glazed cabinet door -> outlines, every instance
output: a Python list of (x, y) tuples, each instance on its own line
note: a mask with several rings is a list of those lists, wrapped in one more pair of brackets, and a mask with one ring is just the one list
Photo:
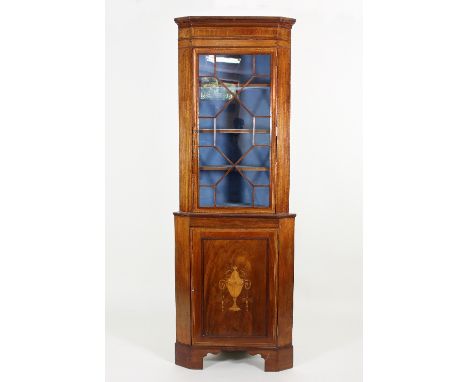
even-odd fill
[(269, 48), (251, 50), (208, 51), (201, 49), (194, 52), (196, 76), (195, 87), (196, 114), (194, 124), (194, 166), (194, 198), (196, 211), (205, 212), (214, 210), (244, 212), (274, 212), (274, 190), (275, 136), (275, 73), (273, 69), (276, 56), (276, 50)]
[(277, 246), (277, 231), (272, 229), (240, 230), (196, 228), (192, 230), (192, 302), (193, 344), (243, 346), (274, 345), (276, 340), (277, 268), (278, 253)]

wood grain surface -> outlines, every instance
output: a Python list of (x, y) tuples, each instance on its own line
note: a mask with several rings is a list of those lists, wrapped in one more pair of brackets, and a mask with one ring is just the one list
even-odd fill
[[(289, 213), (290, 147), (290, 49), (291, 29), (295, 19), (281, 17), (190, 16), (174, 19), (178, 26), (179, 66), (179, 211), (175, 213), (175, 279), (176, 327), (175, 361), (177, 365), (193, 369), (203, 369), (203, 356), (209, 353), (243, 350), (252, 355), (259, 354), (265, 359), (265, 371), (279, 371), (293, 367), (292, 330), (293, 326), (294, 228), (295, 215)], [(269, 207), (199, 208), (198, 203), (197, 99), (198, 95), (197, 67), (199, 54), (270, 54), (272, 58), (271, 73), (271, 145), (270, 176), (271, 186)]]

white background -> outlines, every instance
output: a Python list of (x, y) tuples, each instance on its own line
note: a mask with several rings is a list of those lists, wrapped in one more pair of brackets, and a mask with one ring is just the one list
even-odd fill
[[(312, 1), (287, 5), (282, 1), (239, 1), (236, 6), (210, 1), (180, 1), (164, 8), (152, 1), (133, 1), (115, 0), (108, 9), (108, 42), (107, 225), (107, 378), (108, 382), (152, 381), (160, 375), (169, 380), (193, 377), (197, 379), (233, 381), (242, 378), (289, 380), (316, 379), (358, 381), (362, 380), (362, 326), (361, 133), (361, 13), (360, 0)], [(296, 213), (294, 331), (295, 368), (278, 376), (264, 375), (262, 358), (208, 363), (204, 374), (173, 367), (175, 334), (174, 283), (174, 232), (172, 212), (178, 210), (178, 136), (177, 27), (174, 16), (209, 15), (277, 15), (298, 18), (292, 30), (291, 190), (290, 209)]]
[[(51, 1), (2, 2), (0, 8), (0, 292), (0, 379), (7, 381), (103, 381), (104, 364), (104, 5), (94, 1), (67, 2)], [(465, 1), (432, 2), (413, 0), (388, 2), (374, 0), (364, 2), (364, 99), (364, 381), (467, 381), (467, 293), (468, 217), (466, 168), (468, 163), (467, 143), (467, 31)], [(320, 367), (316, 365), (307, 373), (327, 372), (315, 380), (350, 380), (338, 375), (343, 365), (335, 363)], [(154, 367), (154, 342), (134, 353), (134, 362)], [(241, 360), (234, 370), (246, 370), (251, 379), (264, 375)], [(127, 340), (122, 348), (129, 349), (136, 341)], [(295, 38), (300, 38), (299, 23), (294, 28)], [(197, 14), (186, 6), (181, 14)], [(174, 292), (170, 284), (165, 291), (168, 296)], [(301, 205), (294, 206), (300, 220)], [(206, 369), (212, 375), (217, 365)], [(162, 13), (167, 4), (160, 2)], [(174, 334), (168, 329), (167, 339)]]

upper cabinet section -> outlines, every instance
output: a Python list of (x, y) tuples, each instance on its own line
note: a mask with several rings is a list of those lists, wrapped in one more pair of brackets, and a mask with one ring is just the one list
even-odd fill
[[(175, 18), (175, 21), (179, 27), (179, 46), (202, 46), (206, 47), (210, 46), (214, 47), (222, 45), (223, 47), (236, 46), (289, 46), (291, 27), (295, 23), (295, 19), (282, 17), (263, 17), (197, 16)], [(252, 45), (252, 40), (256, 41)]]
[(180, 211), (186, 212), (271, 214), (289, 212), (289, 121), (290, 77), (290, 32), (295, 20), (281, 17), (185, 17), (174, 19), (179, 27), (179, 156)]

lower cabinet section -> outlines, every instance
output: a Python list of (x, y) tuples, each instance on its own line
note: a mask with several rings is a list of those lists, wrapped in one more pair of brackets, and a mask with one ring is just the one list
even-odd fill
[(224, 351), (242, 350), (252, 354), (261, 354), (265, 360), (265, 371), (277, 371), (292, 367), (292, 324), (294, 215), (261, 217), (228, 217), (216, 216), (210, 217), (179, 213), (175, 216), (176, 236), (176, 297), (177, 321), (176, 364), (190, 368), (202, 368), (204, 355)]
[(192, 288), (193, 344), (215, 345), (219, 344), (270, 345), (275, 344), (277, 273), (277, 230), (268, 229), (262, 230), (240, 230), (195, 228), (192, 232)]

